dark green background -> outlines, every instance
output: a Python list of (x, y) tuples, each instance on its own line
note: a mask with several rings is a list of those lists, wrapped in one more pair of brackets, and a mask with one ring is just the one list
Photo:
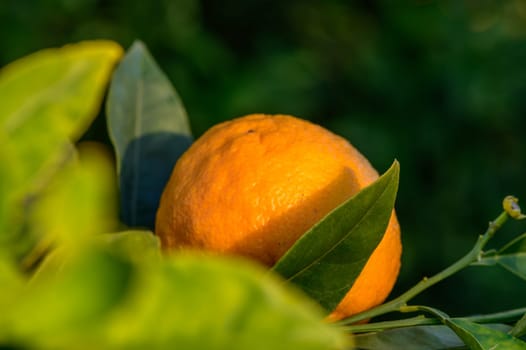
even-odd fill
[[(350, 0), (300, 1), (125, 0), (113, 1), (91, 0), (0, 0), (0, 66), (39, 49), (92, 38), (112, 38), (127, 47), (137, 38), (143, 40), (176, 87), (185, 103), (196, 137), (216, 122), (253, 112), (293, 114), (316, 122), (346, 137), (370, 159), (382, 173), (396, 157), (401, 163), (401, 180), (397, 208), (403, 230), (404, 250), (402, 275), (394, 293), (402, 291), (424, 276), (436, 272), (470, 249), (477, 236), (500, 211), (501, 198), (511, 193), (526, 201), (525, 176), (526, 132), (526, 3), (520, 0), (500, 1), (396, 1)], [(495, 311), (525, 304), (526, 283), (498, 269), (471, 268), (419, 297), (418, 302), (438, 307), (453, 315)], [(496, 241), (505, 242), (515, 234), (526, 231), (525, 224), (516, 223), (499, 232)], [(104, 119), (99, 118), (86, 138), (105, 141)]]

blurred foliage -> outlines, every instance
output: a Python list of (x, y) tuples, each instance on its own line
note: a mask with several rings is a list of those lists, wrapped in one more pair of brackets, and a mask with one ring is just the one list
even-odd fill
[[(109, 233), (117, 230), (115, 169), (110, 159), (97, 143), (83, 142), (73, 145), (96, 117), (114, 65), (121, 55), (121, 47), (110, 41), (86, 41), (57, 49), (43, 50), (11, 63), (0, 71), (0, 135), (2, 142), (0, 205), (0, 349), (74, 349), (173, 348), (175, 344), (184, 348), (229, 349), (266, 348), (342, 349), (348, 347), (351, 338), (343, 329), (323, 320), (324, 313), (318, 305), (276, 276), (250, 262), (194, 253), (161, 256), (159, 239), (151, 232), (138, 230)], [(164, 86), (153, 90), (154, 97), (167, 96), (173, 92), (166, 80)], [(133, 82), (121, 88), (133, 90), (139, 85)], [(136, 121), (128, 118), (121, 127)], [(132, 68), (144, 67), (139, 60)]]
[[(395, 157), (400, 161), (402, 171), (397, 207), (403, 231), (404, 251), (402, 275), (395, 293), (447, 265), (471, 247), (477, 235), (485, 230), (488, 221), (500, 212), (500, 199), (511, 193), (526, 201), (526, 190), (524, 184), (526, 139), (523, 134), (526, 129), (526, 3), (520, 0), (448, 1), (418, 0), (395, 2), (386, 0), (262, 1), (159, 0), (155, 1), (51, 0), (38, 2), (26, 0), (1, 0), (0, 5), (0, 66), (38, 49), (91, 38), (112, 38), (127, 48), (137, 37), (145, 42), (176, 87), (184, 102), (196, 136), (218, 121), (253, 112), (288, 113), (315, 121), (346, 137), (364, 153), (382, 173)], [(453, 314), (493, 311), (513, 306), (521, 300), (526, 290), (524, 282), (496, 271), (473, 268), (434, 288), (418, 299)], [(85, 139), (106, 140), (104, 121), (99, 117)], [(502, 230), (503, 240), (511, 238)]]
[[(96, 116), (114, 65), (122, 55), (122, 48), (113, 42), (97, 41), (68, 46), (58, 49), (43, 50), (27, 56), (0, 69), (0, 135), (2, 142), (2, 162), (4, 166), (0, 175), (4, 184), (0, 197), (0, 256), (7, 255), (20, 259), (28, 255), (34, 244), (43, 241), (43, 232), (53, 231), (57, 237), (77, 225), (92, 225), (91, 221), (103, 208), (84, 214), (85, 221), (81, 221), (79, 216), (69, 218), (69, 224), (61, 218), (49, 225), (41, 225), (36, 218), (34, 228), (27, 225), (26, 218), (39, 211), (37, 201), (41, 199), (50, 207), (62, 214), (64, 208), (75, 207), (80, 209), (86, 200), (94, 202), (109, 197), (94, 190), (94, 186), (82, 176), (74, 177), (72, 184), (87, 186), (80, 204), (72, 205), (73, 200), (81, 198), (79, 187), (69, 190), (60, 183), (53, 183), (53, 178), (76, 154), (73, 144), (83, 135)], [(56, 196), (44, 193), (49, 187), (58, 192)], [(36, 216), (47, 218), (49, 211), (45, 210)], [(85, 172), (71, 170), (71, 175)], [(106, 181), (107, 189), (111, 187), (110, 181)], [(93, 228), (82, 227), (92, 233)], [(62, 178), (57, 182), (68, 182)]]

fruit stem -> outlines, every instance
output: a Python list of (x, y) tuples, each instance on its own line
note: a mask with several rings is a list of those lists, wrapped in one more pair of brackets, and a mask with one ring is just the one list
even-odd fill
[(481, 259), (483, 248), (501, 226), (507, 221), (509, 216), (507, 212), (503, 211), (495, 220), (490, 222), (488, 228), (484, 234), (479, 236), (477, 241), (473, 248), (463, 257), (447, 268), (433, 276), (428, 278), (424, 277), (421, 281), (398, 297), (388, 302), (358, 314), (352, 316), (343, 320), (343, 324), (348, 325), (377, 316), (396, 311), (403, 311), (403, 308), (407, 308), (407, 302), (425, 290), (444, 279), (449, 277), (459, 271), (473, 263)]

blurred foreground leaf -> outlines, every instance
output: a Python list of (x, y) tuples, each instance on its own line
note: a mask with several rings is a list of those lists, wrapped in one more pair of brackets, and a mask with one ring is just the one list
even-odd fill
[(399, 176), (399, 164), (395, 161), (389, 170), (376, 181), (334, 210), (302, 236), (284, 256), (274, 265), (274, 270), (297, 285), (329, 311), (334, 309), (351, 287), (374, 250), (381, 240), (385, 232), (392, 213), (397, 192)]
[[(0, 339), (5, 338), (9, 327), (9, 321), (6, 315), (6, 311), (14, 302), (19, 296), (25, 281), (23, 277), (19, 272), (16, 267), (10, 259), (5, 259), (5, 257), (0, 256), (0, 310), (3, 310), (0, 313)], [(0, 340), (0, 349), (2, 344)]]
[(88, 238), (86, 237), (75, 246), (72, 242), (68, 241), (49, 252), (38, 269), (33, 275), (32, 279), (39, 279), (41, 274), (49, 273), (49, 271), (59, 271), (73, 259), (76, 255), (93, 246), (104, 251), (108, 251), (124, 259), (137, 263), (157, 263), (161, 257), (160, 244), (158, 237), (152, 233), (147, 231), (123, 231), (118, 233), (102, 234), (96, 235)]
[(79, 255), (73, 257), (62, 266), (43, 264), (43, 269), (6, 312), (8, 326), (0, 334), (0, 345), (37, 348), (62, 349), (90, 349), (97, 348), (114, 349), (131, 348), (224, 349), (344, 349), (351, 340), (343, 330), (324, 322), (321, 310), (310, 300), (279, 282), (269, 273), (246, 262), (202, 255), (181, 255), (163, 260), (153, 259), (147, 263), (123, 259), (121, 254), (116, 255), (96, 244)]
[(12, 161), (12, 159), (9, 154), (8, 147), (5, 146), (7, 143), (0, 130), (0, 144), (4, 145), (0, 149), (0, 259), (7, 256), (18, 255), (18, 252), (14, 252), (14, 247), (7, 243), (12, 243), (15, 236), (15, 227), (12, 225), (14, 213), (16, 210), (16, 189), (15, 185), (16, 179), (17, 163)]
[(0, 139), (2, 146), (0, 160), (10, 168), (0, 166), (0, 194), (2, 198), (0, 202), (0, 250), (7, 251), (16, 259), (20, 259), (36, 243), (35, 238), (26, 233), (21, 234), (25, 219), (37, 192), (47, 184), (53, 175), (63, 164), (65, 160), (74, 156), (75, 152), (72, 142), (77, 140), (87, 128), (97, 114), (112, 68), (123, 52), (117, 44), (107, 41), (90, 41), (66, 46), (62, 48), (43, 50), (18, 60), (0, 69)]
[(37, 230), (40, 237), (49, 242), (57, 242), (68, 245), (70, 250), (75, 246), (82, 246), (87, 238), (93, 235), (113, 231), (116, 227), (116, 197), (113, 170), (109, 159), (106, 154), (93, 144), (89, 144), (82, 147), (79, 159), (66, 165), (53, 179), (49, 186), (36, 199), (32, 213), (31, 228)]
[(24, 190), (29, 186), (37, 186), (49, 172), (49, 167), (59, 161), (67, 144), (79, 138), (97, 114), (112, 68), (121, 55), (121, 49), (117, 44), (107, 41), (88, 41), (82, 43), (64, 46), (63, 48), (43, 50), (18, 60), (0, 70), (0, 125), (12, 152), (11, 156), (19, 162), (22, 169), (18, 175), (19, 186)]
[(204, 256), (179, 256), (163, 265), (158, 274), (147, 273), (143, 274), (144, 284), (148, 286), (148, 291), (143, 291), (122, 310), (119, 326), (114, 327), (112, 337), (118, 339), (128, 337), (128, 341), (145, 346), (168, 344), (175, 345), (179, 348), (230, 349), (341, 349), (347, 342), (348, 336), (334, 326), (324, 323), (322, 314), (312, 302), (304, 297), (285, 288), (266, 272), (258, 269), (243, 261), (228, 260)]
[(499, 348), (499, 349), (514, 350), (526, 350), (526, 343), (502, 331), (494, 329), (460, 318), (453, 318), (444, 320), (446, 325), (452, 329), (472, 350), (493, 350)]
[(134, 261), (140, 262), (147, 261), (155, 261), (161, 258), (160, 242), (159, 238), (149, 231), (124, 231), (116, 233), (98, 235), (95, 242), (106, 248), (123, 255)]
[[(89, 250), (79, 254), (72, 255), (60, 265), (52, 264), (43, 264), (35, 278), (29, 282), (17, 297), (5, 311), (8, 321), (8, 337), (33, 348), (54, 348), (68, 344), (70, 348), (87, 348), (90, 341), (89, 329), (107, 317), (116, 304), (120, 303), (127, 292), (131, 281), (133, 272), (132, 267), (128, 262), (104, 251)], [(97, 344), (91, 344), (92, 348)]]
[(121, 218), (124, 223), (133, 227), (146, 227), (153, 230), (156, 212), (161, 194), (176, 161), (192, 142), (192, 138), (186, 113), (182, 103), (174, 88), (149, 53), (143, 43), (136, 41), (130, 49), (116, 70), (112, 80), (107, 103), (108, 126), (110, 135), (115, 148), (120, 185), (121, 201)]

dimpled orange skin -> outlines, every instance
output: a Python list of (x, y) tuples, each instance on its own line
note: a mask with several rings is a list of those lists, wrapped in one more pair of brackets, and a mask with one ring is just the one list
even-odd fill
[[(177, 162), (162, 196), (156, 219), (156, 232), (165, 250), (191, 248), (249, 257), (270, 267), (286, 252), (303, 233), (341, 203), (378, 178), (378, 174), (366, 159), (344, 139), (317, 125), (291, 116), (254, 114), (215, 125), (193, 144)], [(383, 302), (393, 287), (399, 272), (401, 251), (400, 230), (394, 210), (386, 233), (368, 261), (352, 288), (330, 316), (330, 320), (337, 320), (368, 309)]]

